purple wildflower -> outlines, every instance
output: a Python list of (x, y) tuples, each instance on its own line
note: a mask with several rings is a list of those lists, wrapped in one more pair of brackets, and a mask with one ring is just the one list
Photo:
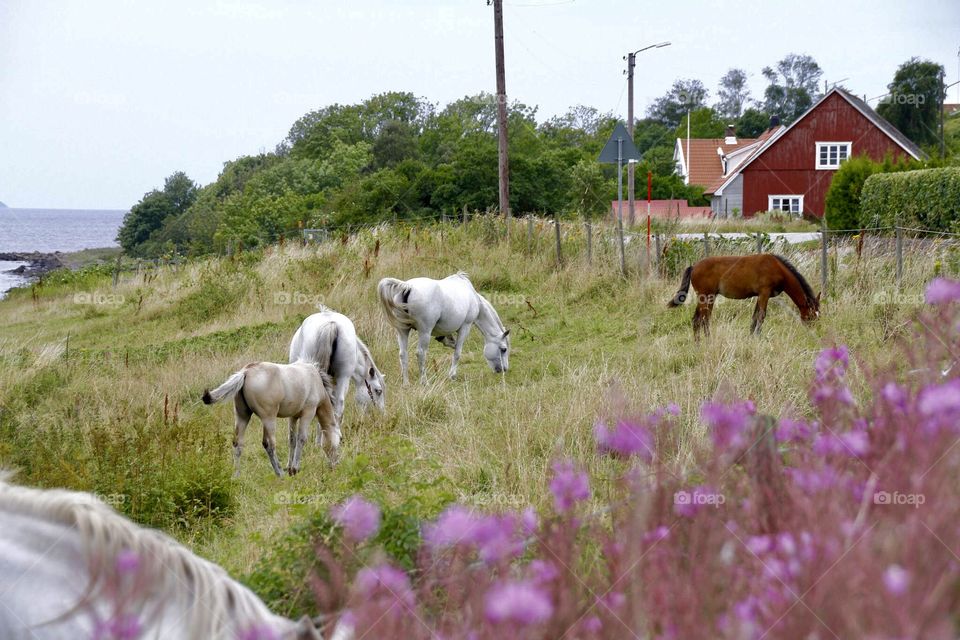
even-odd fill
[(927, 420), (927, 424), (929, 428), (935, 429), (942, 425), (954, 425), (960, 417), (960, 379), (955, 379), (941, 385), (931, 385), (923, 389), (918, 396), (917, 405), (919, 411)]
[(254, 624), (243, 630), (238, 637), (241, 640), (281, 640), (277, 634), (271, 627), (266, 624)]
[(367, 501), (358, 495), (354, 495), (343, 503), (332, 508), (331, 515), (335, 522), (342, 526), (348, 537), (357, 542), (366, 540), (377, 532), (380, 526), (381, 514), (377, 505)]
[(387, 564), (382, 564), (371, 568), (363, 568), (356, 575), (355, 584), (364, 598), (371, 599), (377, 596), (387, 596), (409, 607), (413, 607), (415, 598), (407, 574), (400, 570)]
[(960, 282), (943, 278), (936, 278), (929, 283), (926, 289), (925, 296), (927, 304), (938, 305), (948, 303), (960, 299)]
[(885, 587), (892, 595), (900, 596), (904, 594), (909, 586), (911, 579), (910, 573), (900, 565), (892, 564), (884, 571), (882, 579)]
[(665, 539), (669, 536), (670, 530), (667, 526), (662, 525), (644, 534), (642, 541), (649, 544), (655, 543)]
[(625, 457), (636, 456), (648, 463), (652, 462), (654, 441), (651, 432), (640, 423), (628, 420), (619, 419), (612, 431), (602, 421), (595, 424), (594, 433), (600, 452), (605, 453), (607, 452)]
[(701, 412), (702, 419), (710, 426), (714, 446), (721, 451), (727, 451), (745, 446), (747, 442), (744, 432), (753, 419), (755, 407), (751, 401), (744, 401), (731, 404), (725, 404), (717, 402), (708, 402), (703, 404)]
[(817, 380), (822, 381), (830, 379), (837, 379), (843, 377), (849, 365), (849, 352), (846, 346), (842, 345), (822, 350), (816, 359), (814, 368)]
[(894, 408), (903, 414), (907, 411), (908, 393), (904, 387), (894, 382), (888, 382), (883, 387), (881, 393), (882, 397)]
[(505, 559), (518, 556), (523, 551), (523, 542), (517, 538), (517, 517), (511, 514), (501, 516), (492, 515), (482, 518), (469, 536), (470, 540), (477, 545), (480, 558), (488, 564), (494, 564)]
[(472, 542), (472, 537), (474, 530), (482, 519), (471, 510), (460, 505), (452, 505), (442, 512), (435, 523), (424, 528), (423, 538), (427, 545), (434, 549), (454, 546), (459, 544)]
[(140, 556), (135, 552), (127, 549), (123, 549), (118, 553), (115, 562), (116, 570), (118, 573), (127, 575), (134, 574), (139, 570), (140, 564)]
[(488, 620), (495, 623), (510, 621), (522, 625), (529, 625), (545, 622), (550, 618), (553, 612), (553, 607), (548, 594), (529, 581), (504, 581), (493, 586), (486, 594), (485, 614)]
[(559, 572), (556, 566), (552, 562), (536, 559), (530, 562), (528, 569), (535, 584), (541, 584), (555, 580), (559, 576)]
[(775, 433), (775, 437), (778, 442), (799, 442), (807, 440), (813, 432), (813, 426), (803, 421), (785, 418), (780, 420), (778, 427)]
[(814, 442), (813, 451), (819, 455), (841, 455), (851, 457), (859, 457), (865, 455), (869, 450), (869, 435), (864, 431), (853, 431), (841, 434), (820, 434)]
[(528, 536), (534, 535), (539, 527), (539, 517), (537, 512), (533, 507), (529, 507), (524, 510), (521, 516), (521, 522), (524, 534)]
[(589, 633), (599, 633), (602, 628), (602, 622), (598, 616), (591, 616), (583, 620), (582, 625), (583, 629)]
[(555, 510), (559, 513), (565, 513), (577, 502), (585, 500), (590, 497), (589, 479), (585, 472), (579, 471), (575, 468), (573, 462), (569, 461), (558, 461), (553, 464), (554, 476), (549, 483), (549, 487), (554, 497)]
[(142, 626), (138, 618), (133, 615), (127, 615), (119, 614), (115, 617), (97, 624), (93, 632), (93, 636), (95, 640), (135, 640), (140, 637), (143, 631)]

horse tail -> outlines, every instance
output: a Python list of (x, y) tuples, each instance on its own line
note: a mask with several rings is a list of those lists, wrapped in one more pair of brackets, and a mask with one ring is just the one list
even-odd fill
[(213, 390), (205, 389), (201, 400), (206, 404), (214, 404), (234, 395), (241, 390), (244, 384), (247, 367), (234, 373), (222, 384)]
[(394, 278), (384, 278), (379, 283), (377, 288), (380, 302), (389, 324), (398, 330), (406, 329), (412, 326), (406, 307), (406, 302), (411, 290), (410, 286), (404, 281)]
[(328, 322), (319, 329), (317, 333), (315, 345), (316, 351), (312, 355), (315, 362), (322, 375), (326, 375), (329, 371), (334, 360), (334, 355), (337, 347), (339, 332), (339, 328), (335, 322)]
[(320, 370), (319, 372), (322, 383), (326, 394), (328, 398), (332, 400), (334, 396), (334, 385), (331, 376), (324, 371)]
[(679, 290), (668, 304), (668, 308), (673, 308), (682, 305), (686, 301), (691, 281), (693, 267), (689, 265), (684, 272)]

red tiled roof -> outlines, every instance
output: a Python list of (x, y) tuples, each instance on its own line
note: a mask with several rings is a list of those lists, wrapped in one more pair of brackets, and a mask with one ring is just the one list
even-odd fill
[(738, 139), (736, 145), (725, 144), (725, 137), (715, 139), (689, 139), (689, 158), (687, 158), (687, 140), (681, 138), (680, 142), (689, 173), (689, 183), (706, 187), (723, 177), (723, 169), (720, 156), (717, 152), (719, 146), (727, 156), (734, 151), (741, 149), (757, 141), (757, 139)]
[[(761, 142), (737, 166), (737, 170), (756, 155), (763, 146), (764, 142), (783, 127), (779, 126), (769, 128), (761, 134), (758, 138), (752, 140), (754, 142)], [(705, 189), (705, 193), (712, 194), (730, 177), (730, 174), (724, 176), (721, 172), (713, 182), (706, 185)]]
[[(650, 200), (650, 214), (652, 218), (673, 218), (710, 217), (711, 210), (709, 206), (698, 207), (690, 207), (685, 199), (681, 199)], [(637, 221), (644, 220), (647, 214), (647, 200), (635, 200), (635, 215)], [(611, 204), (611, 213), (613, 222), (617, 220), (618, 212), (618, 201), (614, 200)], [(623, 213), (625, 222), (629, 221), (628, 200), (623, 200)]]

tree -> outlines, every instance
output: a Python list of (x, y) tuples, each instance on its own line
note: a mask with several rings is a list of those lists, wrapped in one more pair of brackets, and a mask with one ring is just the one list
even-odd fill
[(675, 132), (675, 137), (680, 138), (685, 138), (687, 134), (687, 120), (689, 115), (690, 125), (690, 134), (691, 138), (723, 138), (727, 123), (719, 117), (717, 113), (709, 107), (701, 107), (690, 112), (684, 115)]
[(923, 60), (913, 57), (899, 66), (892, 81), (887, 86), (889, 93), (881, 99), (876, 111), (917, 144), (932, 144), (938, 141), (938, 109), (945, 96), (941, 88), (941, 74), (945, 72), (943, 66), (928, 60)]
[(708, 91), (700, 80), (692, 79), (682, 79), (676, 81), (668, 92), (663, 96), (655, 100), (653, 104), (648, 109), (648, 117), (668, 127), (673, 128), (677, 127), (685, 113), (689, 110), (697, 109), (706, 106)]
[(737, 120), (742, 114), (750, 98), (750, 91), (747, 85), (747, 75), (744, 70), (732, 67), (720, 80), (718, 94), (719, 99), (715, 107), (720, 116), (731, 121)]
[(123, 249), (129, 253), (136, 254), (140, 246), (148, 240), (152, 233), (161, 228), (168, 217), (181, 215), (195, 202), (198, 192), (198, 186), (183, 173), (178, 171), (166, 178), (163, 189), (149, 192), (125, 215), (122, 225), (118, 232), (117, 239)]
[(736, 121), (736, 132), (739, 137), (748, 138), (756, 138), (769, 128), (770, 115), (758, 109), (752, 107), (746, 109)]
[(823, 71), (811, 56), (790, 53), (776, 64), (776, 68), (764, 67), (762, 72), (769, 82), (764, 94), (763, 110), (771, 114), (779, 114), (784, 125), (789, 124), (805, 112), (813, 103), (818, 94), (819, 82)]
[(572, 211), (578, 212), (585, 218), (599, 217), (605, 214), (612, 199), (610, 195), (610, 183), (604, 177), (599, 163), (591, 159), (583, 159), (569, 169), (569, 178), (570, 188), (568, 193), (569, 207)]

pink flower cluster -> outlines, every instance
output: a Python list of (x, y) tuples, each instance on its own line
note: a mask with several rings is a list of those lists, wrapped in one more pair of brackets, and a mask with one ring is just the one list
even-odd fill
[[(774, 415), (783, 409), (742, 400), (704, 402), (699, 415), (710, 436), (701, 446), (679, 441), (676, 407), (602, 419), (593, 427), (598, 454), (606, 458), (596, 474), (571, 460), (555, 460), (547, 477), (553, 508), (526, 512), (483, 513), (455, 504), (422, 528), (422, 549), (413, 578), (387, 563), (361, 570), (354, 579), (343, 618), (360, 638), (620, 638), (624, 637), (753, 639), (774, 638), (955, 638), (960, 636), (960, 559), (960, 445), (960, 331), (960, 283), (936, 281), (929, 286), (920, 328), (898, 347), (894, 369), (858, 361), (856, 396), (851, 389), (851, 354), (844, 345), (828, 346), (812, 360), (810, 403), (799, 415)], [(610, 468), (619, 469), (613, 480), (605, 479)]]

